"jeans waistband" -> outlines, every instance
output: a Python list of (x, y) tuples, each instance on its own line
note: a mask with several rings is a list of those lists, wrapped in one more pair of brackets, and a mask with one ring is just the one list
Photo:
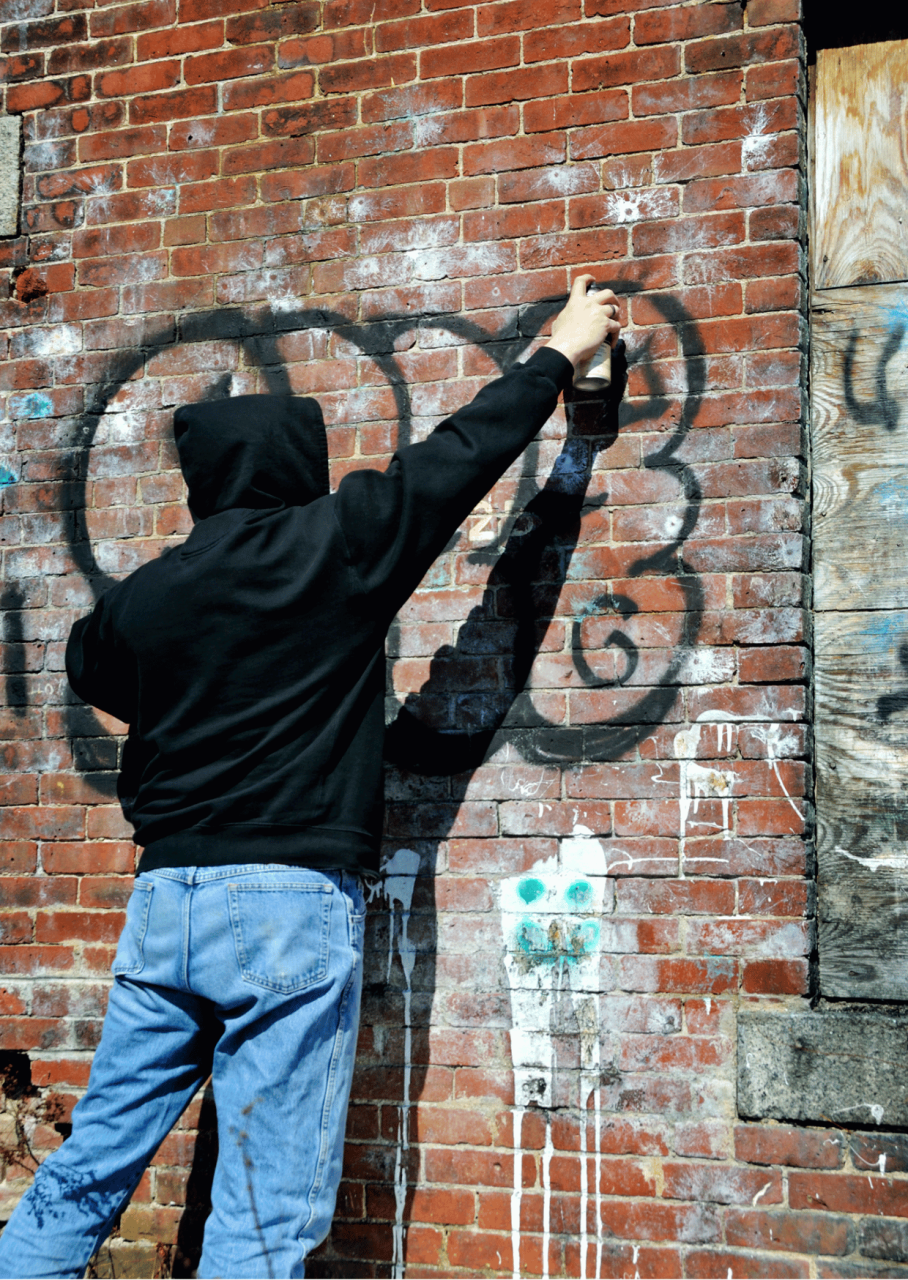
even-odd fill
[(362, 889), (362, 882), (360, 878), (345, 870), (319, 870), (286, 863), (250, 863), (221, 866), (186, 866), (159, 868), (139, 874), (143, 876), (151, 876), (168, 878), (187, 885), (198, 885), (228, 878), (257, 875), (274, 876), (282, 875), (297, 880), (329, 881), (346, 893), (354, 886)]

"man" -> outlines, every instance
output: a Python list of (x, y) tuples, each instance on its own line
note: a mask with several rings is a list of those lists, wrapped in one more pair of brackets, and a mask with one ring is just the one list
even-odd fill
[(546, 422), (573, 373), (621, 330), (612, 291), (587, 292), (592, 276), (579, 277), (546, 347), (490, 385), (423, 442), (397, 451), (386, 472), (357, 470), (329, 493), (327, 441), (317, 403), (294, 397), (243, 397), (182, 408), (175, 416), (175, 435), (195, 528), (182, 546), (143, 566), (105, 594), (89, 617), (75, 624), (66, 650), (69, 679), (78, 696), (130, 724), (118, 794), (143, 852), (113, 968), (115, 979), (87, 1093), (75, 1109), (70, 1140), (42, 1165), (0, 1240), (0, 1276), (80, 1277), (168, 1131), (211, 1069), (219, 1125), (219, 1149), (199, 1276), (304, 1276), (305, 1256), (328, 1234), (341, 1172), (344, 1125), (352, 1076), (362, 977), (363, 878), (377, 874), (382, 815), (384, 638), (394, 616), (462, 521)]

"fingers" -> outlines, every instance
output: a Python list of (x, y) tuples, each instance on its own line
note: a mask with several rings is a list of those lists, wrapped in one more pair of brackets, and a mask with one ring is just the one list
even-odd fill
[(589, 284), (594, 283), (595, 277), (591, 274), (584, 274), (579, 276), (572, 282), (571, 293), (571, 298), (586, 296)]

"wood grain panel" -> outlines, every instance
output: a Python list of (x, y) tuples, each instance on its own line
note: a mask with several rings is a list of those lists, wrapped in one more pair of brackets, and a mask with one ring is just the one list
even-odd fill
[(908, 40), (821, 50), (817, 53), (815, 224), (812, 238), (814, 287), (823, 288), (908, 279)]
[(812, 301), (811, 388), (813, 475), (814, 596), (816, 609), (908, 608), (908, 285), (885, 285), (814, 293)]
[(816, 743), (819, 885), (818, 911), (821, 988), (826, 996), (878, 999), (908, 999), (908, 609), (878, 612), (822, 613), (816, 617)]

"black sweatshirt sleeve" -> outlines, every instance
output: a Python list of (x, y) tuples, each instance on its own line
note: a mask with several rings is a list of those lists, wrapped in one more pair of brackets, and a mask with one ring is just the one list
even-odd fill
[(111, 592), (107, 592), (100, 598), (91, 614), (77, 621), (71, 629), (65, 655), (67, 676), (74, 692), (85, 702), (115, 716), (126, 723), (132, 723), (136, 713), (138, 693), (135, 663), (124, 644), (117, 639), (111, 617), (110, 598)]
[(395, 612), (416, 586), (459, 525), (531, 441), (555, 409), (559, 392), (568, 384), (574, 368), (563, 354), (546, 347), (482, 389), (472, 402), (442, 422), (425, 441), (396, 451), (386, 472), (363, 470), (346, 475), (336, 493), (335, 513), (354, 563), (367, 590), (387, 590)]

